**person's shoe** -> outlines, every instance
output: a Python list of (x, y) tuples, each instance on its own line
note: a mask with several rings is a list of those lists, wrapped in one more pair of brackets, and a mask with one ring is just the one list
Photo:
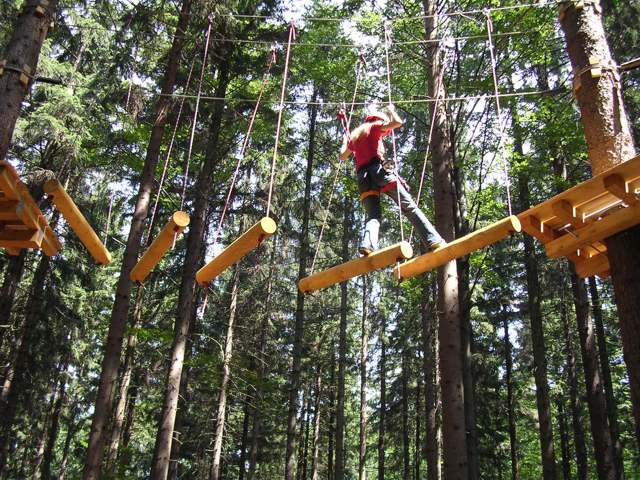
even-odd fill
[(443, 239), (439, 241), (432, 244), (427, 247), (427, 251), (430, 252), (432, 252), (443, 247), (447, 245), (447, 242)]

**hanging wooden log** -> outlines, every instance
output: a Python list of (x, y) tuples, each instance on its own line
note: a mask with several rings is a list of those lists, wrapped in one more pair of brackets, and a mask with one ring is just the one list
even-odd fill
[(447, 245), (403, 263), (394, 269), (394, 274), (395, 278), (402, 280), (410, 278), (437, 268), (453, 260), (467, 255), (472, 252), (486, 247), (501, 240), (511, 234), (522, 231), (520, 222), (516, 216), (510, 216), (500, 221), (471, 233), (453, 241)]
[(264, 240), (276, 232), (277, 226), (274, 220), (269, 217), (264, 217), (230, 245), (197, 272), (196, 277), (197, 282), (202, 286), (206, 286), (216, 277), (227, 268), (237, 262), (260, 244)]
[(186, 212), (180, 211), (176, 211), (172, 216), (152, 243), (144, 253), (132, 270), (130, 274), (130, 279), (135, 282), (142, 283), (164, 255), (172, 246), (175, 240), (189, 224), (190, 218)]
[(358, 276), (390, 266), (399, 261), (411, 258), (413, 254), (413, 250), (411, 246), (408, 242), (400, 242), (388, 247), (375, 251), (370, 254), (313, 274), (300, 280), (298, 286), (300, 291), (304, 293), (308, 293), (325, 288)]
[(45, 182), (43, 189), (52, 199), (55, 206), (65, 218), (71, 228), (76, 234), (98, 264), (106, 265), (110, 263), (112, 259), (111, 255), (79, 209), (57, 179), (53, 179)]

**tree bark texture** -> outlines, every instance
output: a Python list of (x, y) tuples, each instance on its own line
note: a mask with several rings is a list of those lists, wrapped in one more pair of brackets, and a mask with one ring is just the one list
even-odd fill
[[(336, 416), (336, 435), (335, 480), (344, 480), (345, 466), (345, 447), (344, 436), (346, 423), (345, 416), (345, 377), (347, 365), (347, 328), (348, 306), (348, 281), (340, 283), (340, 311), (339, 334), (338, 357), (338, 382)], [(343, 262), (348, 261), (350, 256), (349, 247), (349, 239), (351, 234), (351, 230), (350, 226), (352, 222), (351, 209), (351, 204), (349, 196), (345, 194), (343, 205), (344, 214), (343, 218), (342, 245), (341, 244)]]
[[(296, 419), (299, 407), (298, 402), (298, 395), (300, 387), (302, 344), (304, 332), (304, 296), (299, 290), (297, 294), (293, 346), (293, 354), (289, 388), (287, 427), (285, 474), (285, 480), (293, 480), (295, 476)], [(313, 103), (309, 111), (309, 141), (307, 153), (307, 163), (305, 173), (305, 185), (302, 226), (300, 241), (300, 251), (298, 267), (298, 281), (306, 276), (307, 264), (309, 253), (309, 228), (311, 193), (311, 185), (315, 153), (317, 108), (315, 101), (317, 97), (317, 92), (314, 88), (313, 97)]]
[(557, 398), (556, 403), (558, 412), (559, 428), (561, 451), (562, 466), (563, 480), (571, 480), (571, 471), (568, 430), (564, 408), (563, 403), (561, 398)]
[(513, 369), (512, 346), (509, 336), (509, 323), (508, 310), (502, 306), (502, 318), (504, 337), (505, 379), (507, 391), (508, 427), (509, 431), (510, 447), (511, 480), (517, 480), (519, 476), (518, 449), (516, 423), (516, 409), (514, 393), (512, 373)]
[[(7, 66), (0, 78), (0, 159), (5, 159), (8, 153), (16, 122), (19, 116), (22, 102), (29, 91), (37, 70), (41, 48), (56, 14), (58, 1), (52, 0), (44, 10), (44, 15), (40, 16), (36, 13), (36, 9), (40, 4), (40, 0), (27, 0), (24, 4), (16, 22), (14, 30), (2, 56), (7, 62)], [(30, 69), (29, 80), (26, 86), (20, 82), (21, 72), (25, 65)]]
[(401, 357), (401, 403), (402, 425), (403, 474), (403, 479), (409, 479), (411, 470), (410, 461), (410, 445), (409, 422), (408, 399), (409, 394), (408, 381), (408, 369), (406, 352), (402, 352)]
[(228, 387), (231, 375), (231, 362), (233, 351), (233, 347), (234, 325), (236, 316), (239, 282), (240, 272), (237, 264), (234, 268), (229, 309), (229, 315), (225, 339), (222, 363), (222, 371), (220, 389), (219, 393), (213, 441), (213, 450), (209, 480), (219, 480), (221, 476), (220, 466), (223, 440), (223, 436), (226, 418), (226, 411), (228, 391)]
[(380, 398), (379, 413), (378, 443), (377, 447), (378, 463), (378, 480), (384, 480), (385, 476), (385, 466), (386, 446), (385, 442), (386, 428), (386, 412), (387, 408), (386, 401), (386, 363), (387, 357), (386, 348), (387, 344), (386, 331), (386, 318), (383, 313), (381, 320), (380, 331), (380, 354), (379, 367), (380, 385), (379, 394)]
[(363, 276), (363, 290), (362, 311), (361, 334), (360, 361), (360, 394), (359, 417), (359, 452), (358, 475), (358, 480), (366, 480), (366, 460), (367, 438), (367, 384), (368, 352), (369, 331), (368, 310), (368, 275)]
[(600, 363), (600, 369), (606, 398), (607, 412), (612, 441), (614, 445), (614, 451), (616, 467), (618, 472), (624, 472), (623, 459), (623, 448), (620, 439), (617, 412), (617, 406), (613, 391), (613, 386), (611, 377), (610, 364), (602, 313), (599, 295), (595, 277), (589, 277), (589, 288), (593, 315), (598, 346), (598, 356)]
[(180, 62), (181, 54), (185, 40), (185, 33), (188, 26), (192, 0), (183, 0), (177, 27), (167, 59), (167, 65), (161, 85), (161, 95), (157, 97), (154, 113), (154, 122), (149, 140), (127, 242), (124, 250), (122, 264), (116, 290), (110, 325), (107, 336), (100, 378), (83, 475), (83, 480), (97, 480), (100, 476), (104, 444), (107, 437), (107, 426), (111, 411), (111, 405), (118, 374), (123, 338), (128, 316), (132, 285), (129, 275), (136, 263), (144, 228), (144, 223), (148, 213), (151, 194), (154, 184), (155, 171), (158, 161), (162, 139)]
[(421, 302), (421, 318), (422, 322), (421, 335), (423, 347), (423, 367), (425, 379), (425, 414), (426, 424), (425, 455), (427, 462), (427, 480), (440, 480), (440, 433), (438, 383), (438, 341), (437, 337), (438, 325), (438, 318), (434, 313), (430, 301), (431, 297), (428, 284), (425, 282), (422, 287)]
[[(171, 350), (170, 364), (165, 385), (164, 399), (152, 463), (151, 476), (152, 480), (165, 480), (168, 470), (182, 373), (188, 336), (196, 305), (196, 273), (199, 268), (206, 228), (206, 221), (209, 208), (209, 195), (211, 191), (214, 170), (221, 158), (219, 141), (222, 124), (224, 105), (220, 102), (214, 105), (209, 128), (207, 149), (204, 161), (196, 181), (195, 189), (196, 195), (186, 242), (187, 246), (178, 299), (174, 339)], [(229, 83), (230, 56), (221, 62), (218, 71), (218, 78), (214, 96), (224, 97)]]
[(318, 365), (316, 373), (315, 390), (314, 411), (313, 422), (314, 428), (313, 432), (312, 457), (311, 480), (319, 480), (319, 460), (320, 442), (321, 410), (322, 378), (321, 374), (322, 372), (320, 366)]
[[(579, 5), (568, 2), (562, 4), (560, 23), (563, 30), (570, 60), (581, 86), (576, 92), (576, 96), (586, 137), (591, 168), (594, 175), (631, 158), (635, 155), (635, 148), (624, 106), (620, 77), (611, 53), (604, 31), (600, 1), (593, 1)], [(640, 242), (640, 225), (606, 239), (612, 279), (619, 318), (624, 357), (628, 372), (635, 425), (636, 440), (640, 446), (640, 341), (640, 257), (637, 253), (637, 246)], [(590, 73), (590, 59), (598, 61), (603, 67), (601, 76), (593, 79)]]
[(582, 360), (586, 389), (587, 403), (590, 415), (590, 421), (598, 478), (606, 480), (618, 480), (621, 476), (621, 472), (618, 472), (615, 464), (613, 444), (608, 420), (606, 400), (601, 378), (595, 334), (589, 310), (588, 296), (584, 280), (578, 277), (572, 264), (570, 264), (570, 272)]
[[(440, 359), (442, 403), (442, 420), (444, 472), (445, 480), (467, 479), (469, 474), (465, 416), (462, 355), (457, 266), (453, 260), (438, 269), (438, 296)], [(443, 238), (448, 242), (454, 241), (456, 202), (452, 175), (453, 165), (453, 155), (449, 124), (444, 102), (431, 103), (434, 123), (431, 148), (433, 172), (435, 214), (435, 227)], [(442, 58), (439, 42), (429, 43), (429, 59), (427, 67), (428, 93), (431, 98), (446, 98), (443, 79)], [(438, 36), (436, 8), (435, 1), (423, 0), (426, 39), (432, 39)]]
[(585, 434), (583, 424), (582, 407), (576, 370), (576, 357), (573, 344), (573, 333), (569, 325), (566, 303), (563, 292), (560, 308), (561, 312), (561, 318), (565, 343), (565, 349), (566, 363), (565, 367), (566, 375), (566, 381), (569, 388), (569, 392), (575, 454), (578, 480), (587, 480), (587, 452), (585, 440)]

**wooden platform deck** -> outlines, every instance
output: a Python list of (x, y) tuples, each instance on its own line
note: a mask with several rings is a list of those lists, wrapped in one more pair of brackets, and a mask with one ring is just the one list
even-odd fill
[(600, 174), (518, 215), (524, 231), (544, 243), (547, 254), (550, 258), (568, 257), (575, 265), (577, 273), (583, 277), (595, 275), (605, 277), (609, 275), (609, 264), (604, 240), (614, 234), (640, 224), (640, 200), (637, 195), (640, 190), (640, 155)]
[(20, 179), (15, 169), (7, 161), (1, 160), (0, 165), (0, 248), (5, 248), (10, 255), (18, 255), (23, 248), (41, 249), (48, 256), (54, 256), (61, 248), (61, 244), (25, 185)]

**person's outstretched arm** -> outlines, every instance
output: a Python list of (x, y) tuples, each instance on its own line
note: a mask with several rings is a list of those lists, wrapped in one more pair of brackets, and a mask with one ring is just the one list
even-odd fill
[(344, 160), (348, 159), (352, 152), (348, 147), (348, 140), (346, 134), (343, 139), (343, 143), (340, 152), (340, 160)]
[(390, 103), (386, 108), (390, 118), (388, 122), (385, 122), (382, 126), (382, 131), (390, 131), (403, 125), (404, 121), (400, 117), (395, 109), (394, 105)]

